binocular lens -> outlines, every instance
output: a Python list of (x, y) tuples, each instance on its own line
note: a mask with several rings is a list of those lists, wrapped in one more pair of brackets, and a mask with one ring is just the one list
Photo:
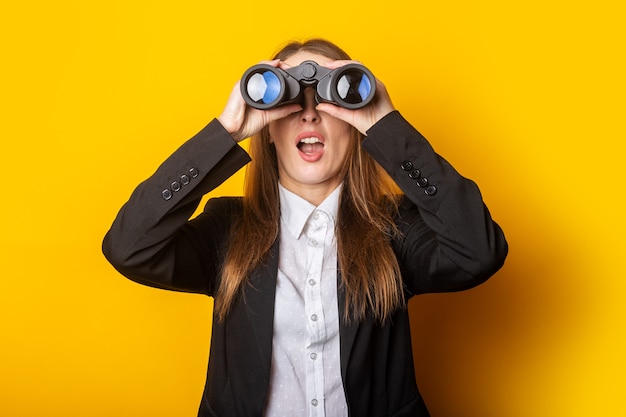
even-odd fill
[(280, 96), (281, 90), (281, 84), (277, 75), (271, 71), (267, 71), (263, 72), (258, 72), (252, 75), (248, 80), (246, 87), (247, 94), (255, 103), (266, 104), (272, 103)]
[(337, 83), (336, 91), (341, 99), (345, 102), (351, 104), (358, 104), (363, 102), (370, 97), (372, 90), (372, 85), (369, 77), (362, 71), (354, 69), (351, 69), (342, 74)]

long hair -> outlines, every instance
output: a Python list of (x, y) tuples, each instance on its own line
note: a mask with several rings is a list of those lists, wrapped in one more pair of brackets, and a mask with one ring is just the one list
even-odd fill
[[(339, 267), (345, 296), (343, 317), (347, 321), (362, 319), (368, 312), (382, 322), (396, 309), (405, 305), (404, 295), (398, 263), (389, 241), (398, 233), (394, 221), (399, 199), (399, 190), (393, 181), (361, 146), (363, 135), (353, 128), (348, 151), (342, 167), (343, 186), (340, 198), (336, 230)], [(215, 303), (216, 312), (221, 321), (225, 318), (254, 268), (265, 261), (272, 245), (278, 237), (280, 217), (278, 181), (278, 163), (275, 149), (269, 138), (269, 130), (266, 126), (260, 133), (252, 137), (249, 150), (252, 160), (246, 171), (242, 214), (233, 225)], [(305, 42), (292, 42), (283, 47), (273, 58), (283, 60), (300, 51), (312, 52), (335, 60), (351, 59), (344, 51), (330, 42), (320, 39), (312, 39)]]

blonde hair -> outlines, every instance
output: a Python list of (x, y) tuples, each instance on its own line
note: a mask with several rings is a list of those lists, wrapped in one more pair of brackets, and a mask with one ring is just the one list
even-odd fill
[[(369, 310), (374, 317), (382, 322), (396, 309), (405, 305), (402, 282), (398, 263), (389, 241), (398, 233), (394, 222), (399, 200), (399, 191), (396, 185), (375, 161), (361, 147), (363, 136), (353, 128), (349, 148), (342, 169), (343, 183), (336, 229), (338, 257), (345, 297), (343, 317), (347, 321), (362, 319)], [(229, 245), (222, 271), (220, 284), (215, 299), (215, 307), (218, 317), (223, 320), (254, 268), (265, 260), (273, 244), (278, 237), (280, 216), (278, 185), (278, 165), (275, 149), (269, 138), (269, 131), (267, 127), (251, 139), (249, 152), (252, 158), (246, 172), (242, 213), (232, 227)], [(304, 42), (291, 42), (281, 49), (273, 58), (283, 60), (300, 51), (312, 52), (335, 60), (350, 59), (346, 53), (334, 44), (322, 39), (314, 39)]]

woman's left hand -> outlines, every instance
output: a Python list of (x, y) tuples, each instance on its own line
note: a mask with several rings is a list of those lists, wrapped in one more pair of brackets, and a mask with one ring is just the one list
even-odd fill
[[(259, 110), (251, 107), (246, 104), (241, 94), (239, 81), (234, 86), (222, 113), (217, 119), (227, 131), (233, 136), (234, 140), (238, 142), (257, 133), (265, 126), (273, 121), (287, 116), (302, 109), (301, 105), (297, 103), (281, 106), (268, 110)], [(277, 67), (281, 63), (277, 60), (271, 61), (263, 61), (262, 63)]]
[[(380, 80), (376, 79), (376, 92), (372, 101), (363, 108), (355, 110), (346, 109), (330, 103), (321, 103), (317, 105), (316, 109), (348, 123), (364, 134), (377, 122), (385, 116), (395, 110), (390, 97), (384, 85)], [(338, 68), (349, 63), (360, 63), (356, 61), (342, 60), (326, 63), (324, 66), (331, 69)]]

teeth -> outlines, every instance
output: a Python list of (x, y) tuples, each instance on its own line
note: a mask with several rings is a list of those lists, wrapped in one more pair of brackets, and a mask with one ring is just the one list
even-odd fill
[(310, 138), (305, 138), (301, 139), (300, 143), (310, 144), (317, 143), (321, 143), (321, 142), (318, 138), (314, 137), (308, 137)]

